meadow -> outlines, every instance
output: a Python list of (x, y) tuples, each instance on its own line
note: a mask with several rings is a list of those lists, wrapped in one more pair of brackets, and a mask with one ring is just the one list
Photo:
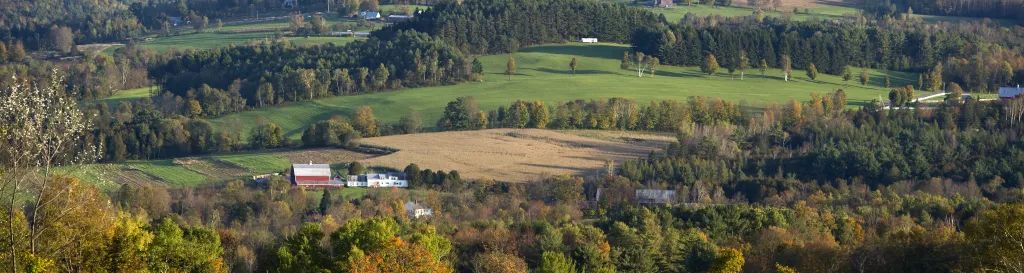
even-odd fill
[[(589, 44), (572, 43), (525, 48), (515, 55), (518, 72), (510, 81), (504, 72), (508, 55), (496, 55), (479, 57), (484, 67), (485, 79), (481, 82), (462, 83), (457, 85), (410, 89), (350, 96), (342, 96), (295, 103), (222, 116), (211, 121), (218, 130), (247, 134), (250, 128), (260, 122), (272, 122), (282, 127), (286, 135), (297, 140), (308, 125), (335, 115), (349, 116), (356, 107), (370, 105), (378, 119), (387, 122), (394, 122), (411, 111), (419, 111), (423, 116), (423, 124), (430, 129), (441, 115), (446, 104), (461, 96), (473, 96), (486, 111), (516, 100), (538, 100), (550, 103), (579, 99), (594, 99), (618, 97), (636, 100), (645, 103), (654, 100), (684, 100), (688, 97), (698, 95), (740, 102), (747, 106), (757, 107), (766, 103), (783, 103), (793, 99), (803, 101), (808, 100), (811, 92), (823, 94), (839, 89), (846, 90), (851, 107), (863, 106), (873, 99), (886, 98), (890, 89), (883, 87), (884, 75), (889, 76), (893, 86), (916, 83), (917, 74), (870, 70), (871, 82), (865, 87), (852, 80), (845, 84), (838, 75), (822, 75), (815, 81), (810, 81), (802, 70), (795, 70), (789, 82), (783, 81), (780, 69), (769, 69), (763, 78), (756, 69), (748, 70), (743, 81), (738, 72), (731, 78), (723, 67), (714, 77), (708, 77), (696, 67), (659, 66), (654, 76), (638, 78), (635, 70), (620, 70), (619, 65), (624, 51), (628, 50), (628, 46), (615, 44)], [(573, 56), (578, 59), (578, 69), (574, 76), (568, 65)]]
[(110, 109), (116, 109), (117, 105), (123, 102), (131, 102), (145, 97), (149, 97), (151, 93), (151, 87), (142, 87), (144, 88), (139, 88), (119, 91), (115, 92), (112, 96), (107, 98), (88, 101), (85, 103), (103, 103), (107, 104)]

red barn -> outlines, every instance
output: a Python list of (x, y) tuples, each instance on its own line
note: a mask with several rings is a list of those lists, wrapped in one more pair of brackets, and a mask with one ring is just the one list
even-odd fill
[(293, 164), (292, 171), (292, 182), (294, 185), (308, 187), (325, 187), (332, 186), (331, 179), (331, 170), (328, 164)]

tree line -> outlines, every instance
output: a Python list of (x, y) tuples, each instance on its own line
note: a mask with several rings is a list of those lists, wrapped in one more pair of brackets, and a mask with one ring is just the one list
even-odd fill
[[(721, 67), (736, 71), (746, 64), (749, 68), (763, 61), (768, 67), (806, 69), (813, 63), (816, 71), (836, 75), (841, 75), (848, 66), (925, 73), (933, 73), (936, 65), (944, 63), (949, 67), (944, 71), (939, 67), (939, 75), (959, 83), (973, 91), (992, 91), (1004, 85), (1020, 81), (1021, 75), (1020, 54), (1014, 50), (1003, 49), (987, 50), (997, 44), (1010, 48), (1017, 48), (1016, 44), (979, 35), (974, 28), (951, 28), (939, 30), (886, 26), (879, 24), (861, 26), (850, 23), (834, 23), (823, 21), (796, 22), (769, 18), (762, 22), (744, 18), (708, 26), (688, 24), (670, 24), (666, 26), (638, 28), (630, 41), (634, 49), (656, 57), (664, 64), (693, 66), (702, 65), (707, 55), (715, 56)], [(978, 48), (978, 44), (992, 45)]]

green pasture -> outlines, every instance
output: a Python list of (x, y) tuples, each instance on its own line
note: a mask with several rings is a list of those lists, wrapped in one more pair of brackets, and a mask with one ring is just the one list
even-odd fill
[(87, 101), (87, 103), (103, 103), (107, 104), (110, 109), (114, 109), (122, 102), (132, 102), (136, 100), (150, 96), (150, 87), (145, 87), (141, 88), (118, 91), (110, 97), (102, 99)]
[(256, 174), (270, 173), (275, 172), (280, 172), (288, 168), (291, 164), (288, 160), (271, 154), (234, 154), (232, 155), (226, 155), (212, 156), (216, 160), (223, 161)]
[[(211, 120), (215, 127), (223, 131), (247, 134), (252, 126), (264, 121), (275, 123), (284, 129), (285, 135), (297, 140), (308, 125), (336, 114), (347, 116), (357, 107), (364, 105), (371, 106), (377, 119), (392, 123), (413, 110), (423, 113), (423, 125), (430, 128), (440, 116), (446, 104), (459, 96), (474, 96), (484, 110), (490, 110), (517, 100), (538, 100), (550, 103), (578, 99), (594, 99), (620, 97), (646, 102), (665, 99), (684, 100), (688, 97), (698, 95), (720, 98), (756, 106), (768, 103), (782, 103), (793, 99), (805, 101), (813, 91), (822, 94), (842, 88), (846, 90), (851, 106), (859, 106), (879, 97), (887, 97), (889, 89), (882, 87), (884, 74), (888, 74), (894, 86), (915, 83), (918, 75), (914, 74), (869, 70), (871, 80), (869, 86), (862, 86), (853, 80), (846, 84), (839, 76), (821, 75), (817, 81), (810, 81), (801, 70), (793, 71), (794, 78), (787, 82), (782, 80), (782, 71), (770, 68), (763, 78), (756, 69), (747, 70), (745, 80), (741, 80), (738, 72), (731, 78), (723, 67), (715, 77), (707, 77), (696, 67), (659, 66), (654, 77), (637, 78), (637, 71), (619, 69), (621, 57), (629, 46), (613, 44), (588, 44), (572, 43), (525, 48), (515, 55), (518, 72), (510, 81), (504, 72), (508, 55), (480, 56), (485, 72), (485, 81), (455, 85), (410, 89), (351, 96), (342, 96), (295, 103), (228, 115)], [(578, 57), (578, 68), (575, 76), (568, 67), (572, 57)], [(760, 60), (751, 60), (752, 65)]]
[(125, 163), (123, 165), (130, 169), (138, 170), (148, 175), (157, 180), (173, 186), (193, 186), (205, 183), (207, 182), (207, 177), (201, 174), (188, 169), (182, 166), (175, 164), (170, 160), (157, 160), (153, 161), (145, 161)]

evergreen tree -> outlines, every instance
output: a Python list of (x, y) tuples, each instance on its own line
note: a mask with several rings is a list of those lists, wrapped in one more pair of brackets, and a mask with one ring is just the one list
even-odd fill
[(327, 215), (327, 211), (333, 206), (333, 202), (331, 194), (331, 192), (329, 189), (325, 189), (319, 205), (319, 211), (321, 215)]
[(482, 63), (477, 59), (479, 58), (474, 57), (472, 64), (472, 68), (471, 72), (476, 75), (483, 75), (483, 67)]
[(853, 76), (852, 71), (849, 66), (845, 66), (842, 73), (842, 79), (844, 80), (844, 84), (848, 84), (848, 81), (852, 79)]
[(887, 76), (885, 76), (884, 79), (884, 84), (885, 88), (890, 88), (891, 86), (890, 78)]

